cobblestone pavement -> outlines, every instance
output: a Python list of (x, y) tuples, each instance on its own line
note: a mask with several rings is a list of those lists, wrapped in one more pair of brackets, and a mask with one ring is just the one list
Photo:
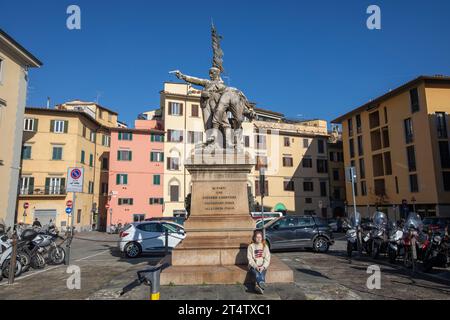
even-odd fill
[[(270, 285), (263, 296), (255, 294), (251, 288), (240, 285), (165, 286), (161, 288), (161, 299), (199, 300), (206, 299), (240, 299), (245, 300), (254, 299), (295, 300), (334, 299), (340, 300), (349, 299), (355, 300), (364, 299), (450, 299), (450, 270), (437, 270), (431, 277), (418, 274), (413, 279), (409, 271), (398, 265), (392, 266), (383, 260), (377, 261), (366, 258), (355, 258), (350, 264), (345, 255), (345, 240), (338, 240), (328, 254), (318, 254), (308, 251), (278, 252), (274, 253), (294, 270), (295, 283), (287, 285)], [(143, 285), (137, 286), (135, 282), (137, 270), (145, 269), (149, 265), (154, 265), (160, 260), (161, 256), (147, 256), (137, 259), (124, 259), (118, 252), (116, 246), (117, 235), (110, 235), (99, 233), (77, 234), (78, 239), (74, 240), (70, 263), (81, 267), (81, 290), (69, 290), (65, 284), (69, 276), (66, 266), (49, 266), (42, 270), (32, 270), (17, 279), (14, 285), (9, 286), (6, 280), (0, 281), (0, 299), (148, 299), (150, 289)], [(369, 290), (366, 285), (368, 276), (367, 267), (378, 263), (381, 269), (381, 290)], [(120, 295), (125, 287), (126, 294)]]

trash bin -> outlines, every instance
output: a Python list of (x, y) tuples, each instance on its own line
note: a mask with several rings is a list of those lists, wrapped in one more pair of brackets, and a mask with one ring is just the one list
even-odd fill
[(159, 300), (160, 298), (160, 273), (162, 268), (162, 264), (158, 264), (158, 265), (153, 266), (145, 270), (138, 271), (137, 273), (139, 281), (150, 287), (150, 300)]

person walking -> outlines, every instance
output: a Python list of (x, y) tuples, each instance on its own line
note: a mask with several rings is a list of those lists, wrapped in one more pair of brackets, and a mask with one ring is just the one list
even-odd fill
[(39, 218), (35, 218), (34, 223), (33, 221), (32, 227), (36, 227), (41, 228), (42, 226), (39, 220), (37, 219)]
[(256, 230), (253, 235), (252, 242), (248, 247), (247, 253), (248, 263), (250, 270), (255, 277), (255, 291), (258, 293), (263, 294), (266, 287), (265, 284), (265, 278), (267, 270), (270, 264), (270, 258), (271, 256), (270, 251), (263, 238), (263, 234), (261, 230)]

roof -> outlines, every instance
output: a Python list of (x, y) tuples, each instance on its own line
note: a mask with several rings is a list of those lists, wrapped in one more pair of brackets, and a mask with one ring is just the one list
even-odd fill
[(141, 133), (153, 133), (164, 134), (165, 132), (166, 131), (155, 129), (145, 129), (127, 128), (120, 128), (116, 127), (114, 128), (110, 128), (110, 131), (124, 132)]
[(254, 108), (255, 112), (264, 113), (276, 116), (282, 118), (284, 118), (284, 114), (277, 112), (265, 109), (260, 108), (256, 108), (256, 107)]
[(29, 66), (35, 67), (39, 67), (43, 65), (43, 63), (27, 50), (3, 30), (0, 27), (0, 37), (3, 37), (6, 41), (10, 43), (10, 45), (23, 54), (28, 61), (29, 59)]
[(109, 112), (113, 114), (118, 115), (118, 113), (99, 104), (95, 102), (90, 102), (79, 100), (74, 100), (66, 102), (65, 102), (59, 105), (94, 105)]
[(341, 123), (345, 119), (351, 116), (352, 114), (361, 112), (366, 110), (390, 98), (399, 94), (409, 88), (415, 86), (420, 83), (424, 82), (431, 83), (446, 83), (450, 84), (450, 76), (428, 76), (422, 75), (394, 89), (359, 107), (350, 111), (339, 117), (331, 121), (331, 123)]

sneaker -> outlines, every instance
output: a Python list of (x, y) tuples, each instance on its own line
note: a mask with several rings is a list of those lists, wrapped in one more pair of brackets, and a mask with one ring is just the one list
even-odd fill
[(263, 294), (264, 292), (262, 288), (257, 284), (255, 284), (255, 291), (259, 294)]
[(259, 285), (264, 291), (266, 289), (266, 285), (264, 281), (263, 281), (259, 283)]

